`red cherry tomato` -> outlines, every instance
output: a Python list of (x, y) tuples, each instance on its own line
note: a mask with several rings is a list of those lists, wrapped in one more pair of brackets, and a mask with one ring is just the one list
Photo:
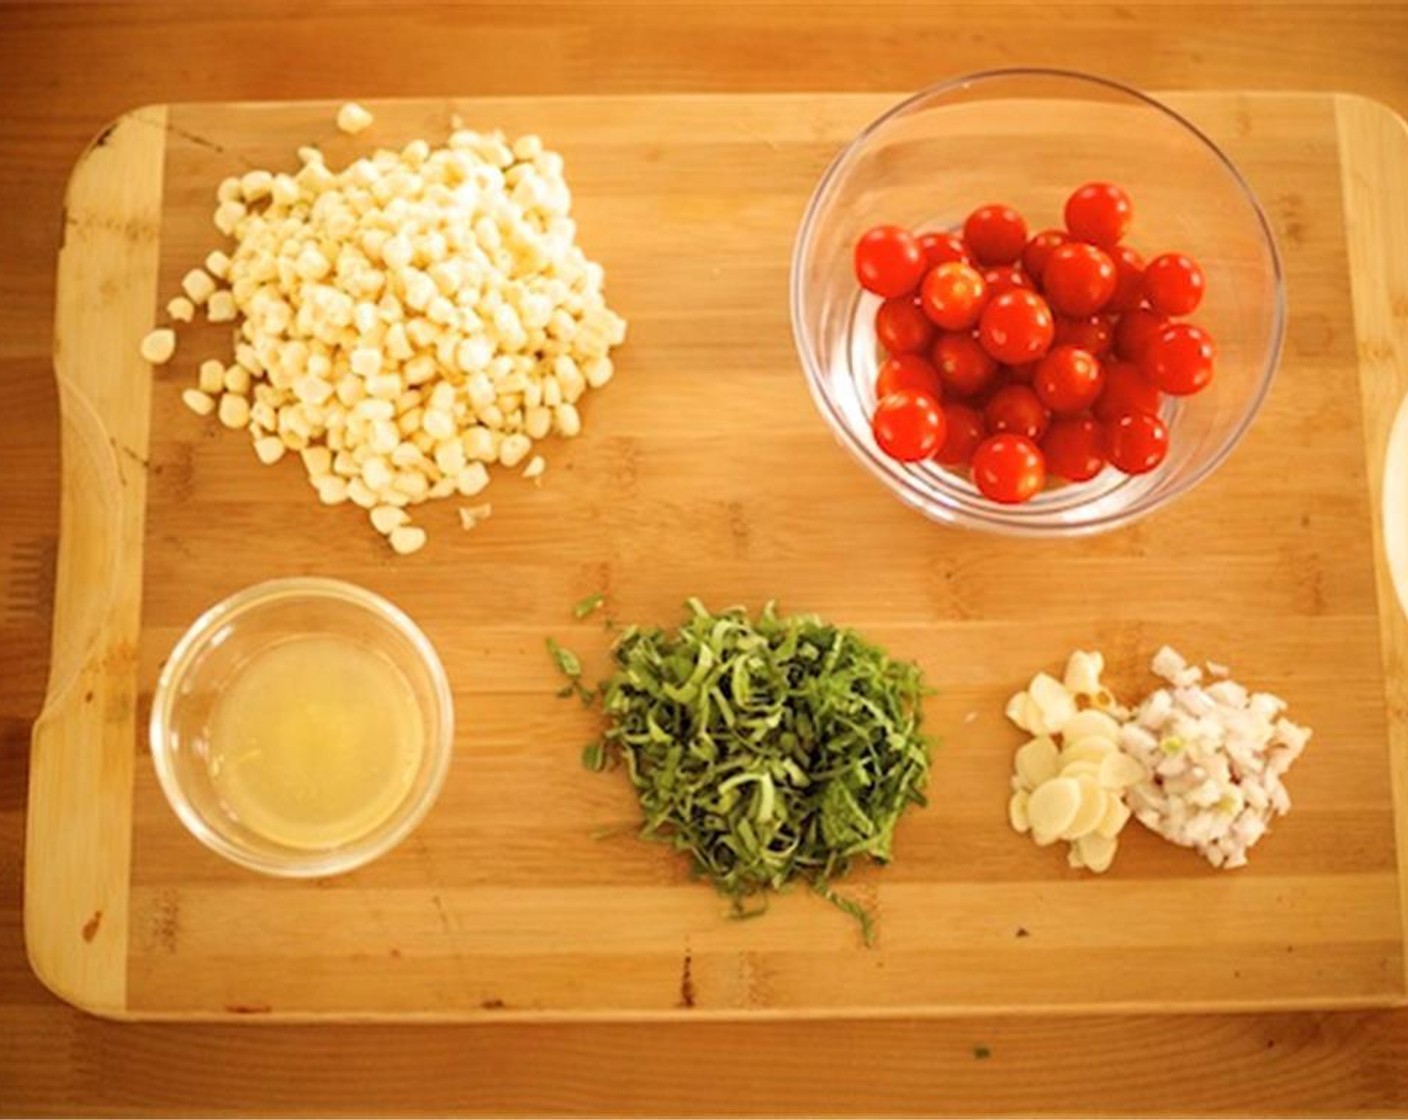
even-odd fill
[(1034, 441), (1039, 441), (1049, 426), (1051, 419), (1050, 413), (1030, 386), (1016, 384), (1010, 384), (999, 389), (994, 393), (984, 409), (984, 416), (989, 430), (995, 433), (1007, 432), (1025, 436)]
[(1138, 362), (1150, 340), (1169, 323), (1164, 316), (1145, 308), (1139, 308), (1122, 314), (1115, 328), (1114, 351), (1121, 359)]
[(973, 256), (984, 265), (1001, 265), (1014, 263), (1022, 253), (1027, 237), (1026, 223), (1017, 211), (1005, 205), (985, 205), (972, 212), (964, 222), (964, 239)]
[(1051, 252), (1060, 245), (1067, 243), (1071, 239), (1064, 230), (1049, 229), (1037, 233), (1027, 243), (1022, 254), (1022, 264), (1026, 274), (1036, 282), (1040, 284), (1045, 265)]
[(983, 441), (973, 452), (971, 463), (974, 483), (985, 496), (994, 501), (1006, 504), (1018, 504), (1027, 500), (1041, 490), (1045, 483), (1045, 463), (1041, 451), (1031, 439), (1018, 434), (1000, 433)]
[(980, 318), (979, 337), (984, 349), (997, 360), (1009, 365), (1019, 365), (1042, 357), (1050, 348), (1055, 332), (1054, 318), (1045, 300), (1034, 292), (1025, 290), (1013, 290), (997, 296), (989, 301)]
[(953, 261), (964, 263), (972, 263), (971, 257), (961, 238), (956, 234), (945, 232), (931, 232), (920, 235), (918, 240), (926, 261), (926, 270), (930, 270), (941, 264)]
[(947, 330), (964, 330), (976, 323), (987, 299), (986, 285), (981, 274), (972, 266), (958, 262), (947, 262), (931, 270), (923, 279), (921, 290), (921, 305), (925, 315), (933, 322)]
[(875, 322), (876, 336), (881, 346), (891, 354), (908, 353), (920, 353), (931, 347), (935, 332), (935, 328), (914, 300), (907, 296), (885, 300), (877, 310)]
[(1044, 405), (1059, 414), (1072, 415), (1088, 409), (1099, 397), (1104, 384), (1104, 375), (1098, 360), (1087, 351), (1071, 346), (1059, 346), (1052, 349), (1038, 364), (1033, 384), (1036, 395)]
[(1195, 393), (1206, 387), (1213, 378), (1216, 349), (1211, 336), (1201, 328), (1187, 322), (1167, 325), (1149, 341), (1140, 360), (1140, 370), (1146, 379), (1163, 391), (1173, 395), (1187, 395)]
[(1099, 424), (1089, 417), (1059, 417), (1053, 421), (1040, 445), (1049, 473), (1073, 482), (1085, 481), (1098, 475), (1106, 464), (1104, 448), (1104, 434)]
[(1169, 316), (1180, 316), (1189, 314), (1195, 310), (1201, 301), (1205, 285), (1204, 275), (1200, 267), (1193, 259), (1178, 253), (1167, 253), (1150, 260), (1144, 271), (1143, 282), (1144, 293), (1155, 310)]
[(1011, 383), (1028, 385), (1032, 384), (1040, 361), (1033, 361), (1017, 365), (1003, 366), (999, 372), (999, 380), (1002, 380), (1005, 373), (1005, 380)]
[(942, 398), (942, 383), (933, 365), (922, 357), (912, 354), (899, 354), (891, 357), (881, 364), (877, 375), (876, 388), (877, 401), (903, 390), (912, 390), (924, 393), (939, 402)]
[(1144, 378), (1136, 364), (1128, 362), (1110, 362), (1105, 367), (1105, 387), (1093, 409), (1094, 414), (1099, 420), (1108, 423), (1129, 412), (1146, 412), (1154, 415), (1158, 414), (1162, 398), (1159, 389)]
[(1074, 317), (1085, 317), (1100, 311), (1114, 293), (1116, 285), (1116, 270), (1113, 262), (1107, 254), (1092, 245), (1072, 242), (1055, 247), (1047, 258), (1042, 274), (1043, 292), (1051, 307), (1062, 314)]
[(1110, 461), (1118, 470), (1131, 475), (1142, 474), (1152, 470), (1164, 460), (1168, 449), (1168, 430), (1157, 416), (1143, 412), (1130, 412), (1122, 415), (1109, 424), (1106, 431), (1106, 446)]
[(970, 334), (964, 333), (943, 334), (935, 344), (931, 356), (939, 377), (947, 389), (957, 396), (970, 397), (980, 393), (993, 382), (996, 372), (996, 362)]
[(857, 242), (854, 252), (854, 265), (857, 279), (865, 289), (886, 298), (901, 296), (913, 291), (923, 279), (926, 259), (917, 239), (905, 229), (891, 225), (879, 225), (865, 232)]
[(1053, 346), (1067, 345), (1075, 346), (1088, 352), (1099, 358), (1106, 356), (1112, 348), (1114, 333), (1114, 318), (1107, 315), (1097, 315), (1079, 319), (1057, 316)]
[(1030, 289), (1034, 286), (1018, 266), (993, 266), (984, 270), (983, 275), (990, 297), (1006, 291), (1018, 289)]
[(964, 404), (951, 402), (943, 405), (946, 424), (946, 435), (942, 445), (934, 457), (942, 466), (965, 466), (971, 458), (974, 450), (989, 435), (982, 416), (978, 411)]
[(893, 459), (904, 462), (914, 462), (929, 458), (942, 445), (945, 435), (945, 418), (937, 401), (927, 394), (910, 389), (904, 389), (884, 397), (878, 404), (872, 422), (873, 435), (880, 448)]
[(1067, 200), (1064, 210), (1065, 225), (1075, 238), (1108, 249), (1113, 248), (1124, 236), (1134, 215), (1130, 195), (1117, 185), (1106, 182), (1092, 182), (1079, 187)]
[(1119, 312), (1134, 310), (1139, 307), (1143, 296), (1143, 277), (1145, 265), (1139, 253), (1128, 246), (1117, 246), (1110, 254), (1116, 269), (1116, 290), (1106, 305), (1105, 310)]

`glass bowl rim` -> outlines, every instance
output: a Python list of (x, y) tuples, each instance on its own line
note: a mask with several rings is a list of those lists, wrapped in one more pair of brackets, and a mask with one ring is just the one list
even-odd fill
[[(903, 98), (868, 123), (835, 155), (813, 189), (794, 240), (789, 277), (789, 307), (793, 338), (813, 401), (851, 456), (901, 500), (928, 518), (942, 523), (1020, 537), (1081, 536), (1112, 530), (1142, 518), (1195, 488), (1221, 466), (1241, 441), (1263, 406), (1278, 368), (1284, 344), (1287, 312), (1284, 271), (1275, 237), (1262, 206), (1239, 169), (1207, 134), (1171, 107), (1153, 97), (1113, 79), (1069, 69), (1037, 67), (1011, 67), (975, 71), (927, 86)], [(1257, 385), (1239, 420), (1212, 454), (1191, 475), (1169, 489), (1145, 495), (1103, 516), (1070, 524), (1033, 524), (1021, 518), (1019, 507), (972, 510), (938, 503), (916, 489), (890, 462), (881, 462), (850, 428), (831, 399), (816, 351), (802, 326), (808, 302), (801, 266), (822, 206), (866, 142), (885, 125), (916, 106), (949, 92), (990, 81), (1013, 78), (1055, 78), (1115, 91), (1169, 118), (1199, 142), (1225, 171), (1249, 205), (1270, 260), (1274, 294), (1270, 335)]]
[[(434, 645), (408, 614), (381, 595), (346, 581), (325, 577), (301, 576), (270, 579), (245, 587), (210, 606), (195, 619), (172, 648), (156, 684), (148, 727), (149, 746), (158, 781), (169, 804), (187, 830), (213, 852), (249, 869), (283, 878), (315, 878), (350, 872), (395, 848), (419, 825), (442, 791), (454, 749), (454, 704), (448, 677)], [(430, 678), (438, 711), (429, 779), (416, 798), (399, 808), (386, 830), (376, 829), (357, 840), (334, 849), (309, 851), (287, 859), (254, 853), (231, 841), (211, 826), (186, 795), (171, 757), (168, 731), (175, 705), (176, 689), (218, 629), (231, 620), (280, 603), (300, 599), (337, 601), (380, 617), (409, 642)]]

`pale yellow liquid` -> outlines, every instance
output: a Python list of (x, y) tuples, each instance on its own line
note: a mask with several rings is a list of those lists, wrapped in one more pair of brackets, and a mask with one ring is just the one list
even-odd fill
[(242, 666), (216, 702), (210, 726), (208, 763), (215, 788), (227, 809), (250, 829), (278, 843), (302, 849), (327, 849), (361, 838), (381, 823), (403, 802), (420, 764), (424, 741), (421, 712), (409, 683), (390, 661), (372, 649), (335, 637), (311, 636), (292, 639), (262, 652)]

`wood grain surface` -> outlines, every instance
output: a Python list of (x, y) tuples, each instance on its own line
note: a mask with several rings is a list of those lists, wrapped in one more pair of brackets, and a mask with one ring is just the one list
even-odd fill
[[(895, 100), (892, 95), (709, 95), (369, 102), (377, 123), (353, 140), (334, 133), (335, 102), (178, 105), (124, 117), (74, 172), (58, 292), (63, 414), (104, 424), (84, 450), (110, 459), (110, 488), (96, 492), (89, 471), (65, 480), (65, 504), (101, 502), (60, 544), (60, 653), (87, 639), (80, 690), (65, 672), (36, 733), (26, 928), (42, 973), (83, 1006), (134, 1017), (605, 1017), (1368, 1006), (1402, 1002), (1405, 977), (1382, 670), (1408, 647), (1378, 616), (1366, 434), (1381, 448), (1392, 409), (1357, 407), (1354, 335), (1347, 329), (1315, 356), (1288, 354), (1257, 426), (1231, 461), (1193, 495), (1129, 531), (1091, 540), (1033, 543), (934, 529), (846, 463), (795, 371), (785, 292), (790, 243), (810, 190), (837, 148)], [(584, 244), (605, 267), (612, 302), (633, 324), (614, 385), (583, 403), (589, 438), (544, 443), (552, 467), (542, 488), (496, 472), (493, 519), (465, 539), (450, 502), (419, 511), (433, 544), (411, 560), (393, 557), (354, 506), (320, 507), (295, 461), (260, 470), (247, 440), (191, 415), (179, 399), (207, 355), (232, 359), (227, 326), (183, 328), (176, 358), (152, 372), (131, 357), (167, 295), (211, 246), (211, 185), (248, 166), (284, 167), (299, 143), (316, 136), (334, 166), (377, 146), (445, 136), (454, 117), (519, 133), (536, 129), (567, 159)], [(782, 601), (857, 627), (925, 668), (937, 690), (925, 713), (938, 737), (930, 806), (901, 823), (893, 868), (859, 870), (842, 885), (876, 910), (876, 943), (806, 892), (775, 900), (765, 921), (734, 923), (667, 850), (639, 845), (628, 783), (584, 773), (575, 761), (597, 718), (574, 703), (547, 703), (557, 684), (542, 638), (553, 632), (598, 666), (609, 639), (597, 619), (570, 626), (567, 605), (599, 588), (619, 619), (669, 623), (686, 593), (714, 603)], [(461, 714), (450, 781), (413, 840), (370, 868), (315, 884), (263, 879), (203, 851), (169, 813), (147, 758), (143, 719), (158, 670), (183, 628), (215, 601), (260, 579), (328, 574), (379, 590), (419, 619), (442, 654)], [(1318, 738), (1292, 780), (1297, 806), (1245, 871), (1227, 875), (1135, 828), (1112, 872), (1097, 882), (1010, 834), (1003, 810), (1015, 734), (1000, 715), (1011, 691), (1082, 643), (1107, 650), (1119, 681), (1142, 680), (1142, 662), (1163, 641), (1230, 662), (1243, 678), (1287, 696)], [(1285, 223), (1340, 206), (1339, 120), (1325, 95), (1183, 94), (1170, 101), (1223, 146)], [(1224, 344), (1221, 377), (1232, 384), (1242, 362), (1232, 324), (1236, 267), (1211, 215), (1197, 229), (1163, 233), (1162, 176), (1131, 162), (1116, 175), (1141, 198), (1145, 240), (1174, 240), (1204, 261), (1218, 299), (1202, 317)], [(1338, 271), (1339, 282), (1304, 298), (1302, 316), (1343, 317), (1348, 258), (1342, 225), (1326, 220), (1288, 240), (1284, 270), (1295, 291)], [(1020, 103), (984, 114), (974, 148), (985, 149), (1038, 111)], [(84, 540), (113, 538), (111, 580), (93, 580)], [(1080, 175), (1054, 151), (1041, 157), (1057, 201)], [(998, 175), (1007, 200), (1035, 214), (1041, 189)], [(1397, 400), (1408, 374), (1386, 369), (1372, 385)], [(72, 621), (92, 602), (107, 614), (94, 635)], [(1366, 241), (1384, 240), (1363, 210)]]
[[(921, 85), (937, 75), (1017, 61), (1086, 67), (1153, 88), (1237, 86), (1358, 90), (1405, 109), (1408, 23), (1403, 5), (1174, 8), (1130, 6), (760, 6), (747, 8), (400, 5), (392, 18), (381, 5), (254, 5), (7, 6), (0, 13), (0, 130), (8, 141), (0, 168), (6, 247), (0, 265), (0, 365), (9, 393), (0, 421), (13, 475), (23, 483), (6, 503), (0, 556), (4, 765), (0, 770), (0, 1104), (8, 1112), (286, 1112), (1000, 1112), (1399, 1113), (1408, 1105), (1408, 1015), (1387, 1013), (1044, 1019), (981, 1018), (961, 1021), (677, 1026), (318, 1028), (117, 1027), (70, 1011), (39, 988), (23, 958), (19, 907), (27, 738), (48, 675), (49, 615), (57, 527), (57, 405), (49, 358), (62, 182), (83, 144), (107, 119), (146, 101), (675, 89), (878, 89)], [(1291, 347), (1315, 358), (1344, 324), (1319, 318), (1292, 329)], [(1388, 362), (1404, 346), (1402, 317), (1388, 316), (1362, 344)], [(1387, 145), (1396, 131), (1366, 123)]]

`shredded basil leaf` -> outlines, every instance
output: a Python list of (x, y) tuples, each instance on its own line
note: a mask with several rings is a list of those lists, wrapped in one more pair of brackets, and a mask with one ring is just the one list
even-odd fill
[[(799, 879), (858, 920), (868, 944), (873, 938), (871, 915), (860, 904), (836, 894), (831, 885), (859, 856), (889, 862), (895, 825), (909, 804), (924, 804), (931, 746), (920, 730), (923, 681), (917, 665), (897, 661), (853, 632), (809, 615), (779, 617), (770, 603), (756, 619), (737, 606), (714, 615), (697, 600), (688, 601), (689, 617), (676, 631), (629, 626), (613, 644), (614, 672), (598, 692), (608, 724), (601, 742), (601, 765), (620, 760), (637, 791), (644, 818), (641, 835), (689, 854), (694, 871), (732, 900), (735, 917), (752, 916), (766, 908), (767, 894)], [(549, 642), (560, 669), (575, 681), (581, 665)]]
[(549, 637), (546, 644), (549, 652), (561, 672), (571, 680), (576, 681), (582, 675), (582, 666), (580, 660), (572, 651), (562, 648), (553, 638)]
[(572, 614), (577, 619), (583, 619), (592, 614), (602, 606), (605, 601), (605, 595), (599, 593), (588, 596), (574, 605)]

